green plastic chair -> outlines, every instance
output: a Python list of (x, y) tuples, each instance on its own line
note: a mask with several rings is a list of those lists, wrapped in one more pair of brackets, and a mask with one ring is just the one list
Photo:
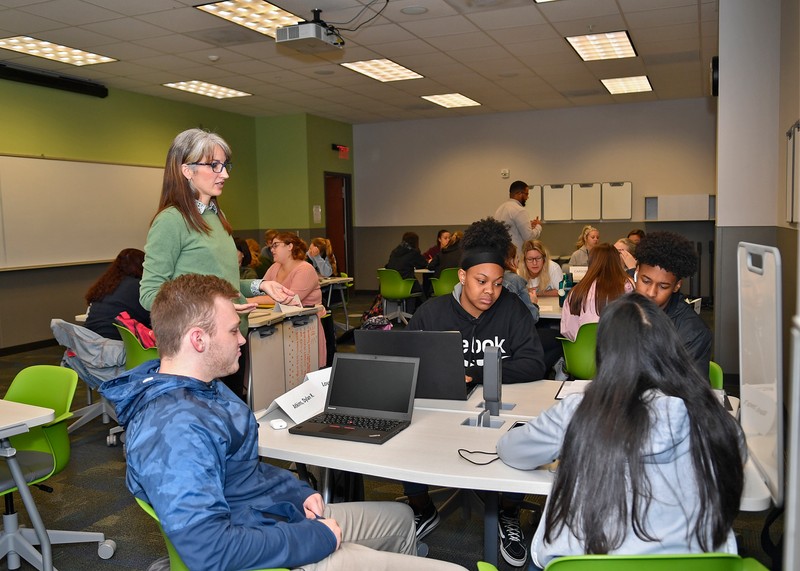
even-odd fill
[(554, 559), (545, 567), (545, 571), (672, 571), (676, 569), (683, 571), (768, 571), (765, 567), (753, 558), (742, 558), (736, 554), (716, 553), (703, 553), (699, 554), (626, 555), (595, 555), (567, 556)]
[(442, 270), (439, 278), (432, 278), (430, 279), (433, 289), (434, 296), (448, 295), (452, 292), (455, 286), (459, 281), (458, 270), (460, 268), (446, 268)]
[(140, 342), (130, 330), (114, 322), (115, 327), (119, 330), (126, 352), (126, 357), (125, 368), (129, 370), (147, 361), (158, 358), (158, 351), (156, 347), (147, 349), (143, 348)]
[(477, 567), (478, 571), (497, 571), (497, 570), (496, 566), (490, 563), (482, 561), (478, 561), (480, 562), (477, 562)]
[[(68, 433), (67, 420), (73, 416), (70, 410), (78, 379), (77, 373), (70, 368), (48, 365), (36, 365), (25, 368), (17, 374), (6, 392), (4, 400), (54, 409), (55, 420), (40, 426), (33, 427), (27, 432), (10, 438), (11, 445), (16, 449), (20, 466), (29, 486), (35, 485), (62, 471), (68, 464), (70, 457), (70, 443)], [(17, 513), (14, 508), (12, 496), (8, 495), (17, 490), (16, 486), (0, 491), (0, 495), (6, 496), (6, 514), (3, 519), (4, 528), (2, 535), (5, 539), (4, 547), (22, 557), (37, 568), (41, 568), (41, 555), (32, 547), (26, 550), (26, 546), (39, 545), (33, 528), (19, 528)], [(53, 530), (47, 530), (51, 545), (98, 542), (98, 555), (105, 560), (114, 554), (116, 543), (105, 539), (103, 533)], [(0, 559), (8, 553), (0, 552)]]
[(593, 379), (596, 371), (595, 355), (597, 339), (597, 323), (588, 323), (581, 326), (574, 342), (562, 337), (558, 337), (562, 344), (566, 368), (566, 371), (575, 378), (589, 380)]
[[(422, 295), (419, 293), (412, 293), (412, 288), (416, 280), (412, 278), (407, 279), (403, 279), (397, 270), (383, 268), (377, 269), (380, 286), (380, 293), (383, 299), (384, 308), (384, 316), (390, 321), (396, 318), (407, 325), (408, 319), (412, 316), (406, 310), (406, 304), (407, 300)], [(393, 301), (398, 303), (398, 309), (390, 314), (386, 314), (386, 301)]]
[(709, 378), (712, 389), (721, 390), (723, 389), (723, 371), (720, 365), (715, 362), (711, 361), (709, 363)]
[[(188, 567), (184, 564), (167, 535), (165, 534), (158, 517), (152, 507), (146, 502), (135, 496), (135, 499), (139, 506), (151, 517), (156, 521), (165, 543), (167, 549), (170, 565), (170, 571), (189, 571)], [(259, 571), (287, 571), (289, 570), (275, 569), (265, 569)]]

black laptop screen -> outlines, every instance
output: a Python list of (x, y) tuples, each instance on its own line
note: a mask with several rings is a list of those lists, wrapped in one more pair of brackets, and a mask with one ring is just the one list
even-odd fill
[(370, 410), (403, 413), (407, 413), (415, 383), (415, 373), (416, 363), (409, 360), (395, 360), (383, 357), (359, 358), (355, 355), (338, 355), (333, 370), (333, 379), (329, 386), (328, 409), (332, 407), (355, 408)]

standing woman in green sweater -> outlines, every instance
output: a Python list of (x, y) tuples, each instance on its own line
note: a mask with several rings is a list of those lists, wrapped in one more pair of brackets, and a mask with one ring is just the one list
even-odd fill
[[(240, 280), (237, 252), (232, 235), (232, 228), (217, 203), (230, 172), (230, 147), (219, 135), (199, 129), (190, 129), (178, 134), (168, 151), (159, 206), (148, 233), (140, 289), (140, 302), (145, 309), (149, 310), (158, 291), (163, 283), (183, 274), (215, 275), (230, 282), (242, 295), (235, 307), (242, 317), (241, 331), (246, 337), (247, 327), (247, 315), (257, 304), (248, 304), (245, 298), (265, 293), (280, 302), (289, 302), (295, 294), (276, 282), (260, 280)], [(242, 396), (247, 351), (243, 346), (239, 371), (223, 380), (237, 395)]]

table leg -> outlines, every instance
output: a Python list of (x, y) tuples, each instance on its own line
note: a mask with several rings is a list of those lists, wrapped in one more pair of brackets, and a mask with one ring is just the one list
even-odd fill
[(19, 493), (35, 531), (39, 541), (42, 558), (42, 567), (43, 571), (53, 571), (51, 547), (49, 537), (46, 529), (43, 523), (18, 462), (15, 456), (15, 452), (8, 439), (2, 439), (2, 451), (5, 456), (12, 476), (17, 486)]
[(330, 502), (332, 495), (332, 480), (330, 468), (324, 467), (321, 470), (320, 494), (321, 493), (323, 500), (326, 505)]
[(483, 560), (496, 566), (498, 562), (498, 520), (499, 492), (486, 491), (484, 501), (484, 549)]

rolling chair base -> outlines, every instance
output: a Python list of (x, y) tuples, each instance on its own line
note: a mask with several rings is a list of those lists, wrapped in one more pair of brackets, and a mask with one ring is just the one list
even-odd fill
[[(34, 529), (18, 526), (18, 516), (16, 512), (11, 514), (4, 514), (2, 535), (0, 535), (0, 559), (7, 557), (8, 570), (15, 570), (20, 568), (22, 559), (41, 571), (43, 567), (42, 554), (33, 546), (41, 544)], [(47, 534), (50, 540), (51, 546), (61, 544), (98, 542), (98, 556), (102, 559), (109, 559), (115, 554), (116, 544), (113, 540), (106, 540), (104, 534), (97, 532), (84, 532), (53, 530), (47, 530)], [(52, 571), (57, 571), (54, 567)]]

